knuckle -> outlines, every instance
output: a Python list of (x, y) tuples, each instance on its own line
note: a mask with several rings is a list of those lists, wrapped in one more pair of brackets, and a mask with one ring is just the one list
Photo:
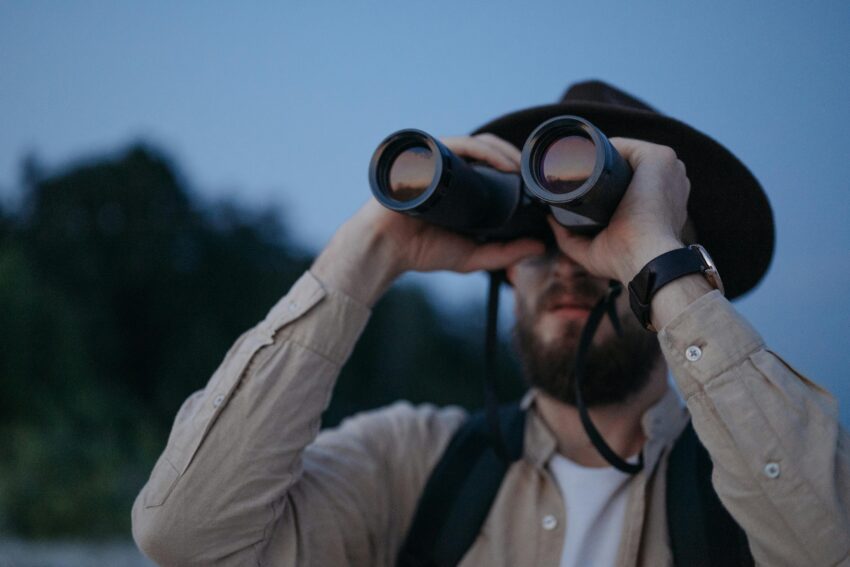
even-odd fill
[(493, 149), (497, 147), (497, 140), (494, 136), (490, 135), (481, 135), (470, 138), (473, 142), (483, 148)]
[(668, 146), (658, 145), (655, 149), (658, 159), (662, 161), (670, 164), (674, 164), (679, 161), (676, 152), (672, 148)]

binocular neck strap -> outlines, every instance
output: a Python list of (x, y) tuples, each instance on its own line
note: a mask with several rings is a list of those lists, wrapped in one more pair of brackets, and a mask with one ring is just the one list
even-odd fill
[(583, 381), (586, 363), (586, 357), (594, 336), (603, 317), (607, 314), (618, 336), (622, 337), (622, 330), (616, 310), (616, 299), (622, 291), (622, 284), (611, 279), (607, 292), (594, 306), (582, 331), (575, 360), (574, 372), (575, 399), (581, 422), (589, 438), (596, 449), (609, 464), (622, 472), (629, 474), (636, 474), (642, 470), (644, 461), (643, 450), (639, 455), (637, 463), (629, 463), (618, 455), (606, 442), (591, 420), (588, 410), (583, 399), (581, 385)]
[[(630, 463), (622, 458), (609, 446), (593, 423), (583, 399), (581, 388), (584, 377), (586, 357), (594, 336), (604, 316), (608, 315), (618, 336), (622, 336), (622, 331), (616, 309), (616, 299), (622, 291), (622, 286), (619, 282), (612, 280), (605, 295), (595, 304), (582, 331), (576, 356), (574, 369), (575, 399), (582, 425), (595, 448), (610, 465), (626, 474), (636, 474), (642, 470), (644, 462), (643, 452), (640, 453), (637, 463)], [(504, 461), (508, 463), (517, 459), (520, 455), (509, 455), (500, 425), (498, 403), (495, 391), (499, 294), (504, 272), (490, 272), (485, 340), (485, 363), (484, 384), (485, 412), (492, 445), (497, 455)]]
[(504, 272), (489, 272), (489, 281), (487, 315), (485, 338), (484, 396), (485, 400), (485, 411), (489, 434), (491, 443), (497, 455), (502, 461), (509, 463), (517, 459), (521, 455), (509, 455), (501, 428), (499, 417), (498, 401), (495, 390), (496, 382), (496, 358), (498, 342), (498, 313), (500, 289), (504, 276)]

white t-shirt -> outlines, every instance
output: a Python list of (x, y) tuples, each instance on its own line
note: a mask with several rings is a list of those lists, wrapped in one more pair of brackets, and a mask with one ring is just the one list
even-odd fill
[(611, 566), (615, 564), (624, 524), (627, 504), (627, 486), (633, 475), (621, 472), (612, 467), (600, 468), (583, 467), (557, 453), (549, 461), (549, 467), (557, 482), (565, 504), (566, 514), (565, 539), (559, 567)]

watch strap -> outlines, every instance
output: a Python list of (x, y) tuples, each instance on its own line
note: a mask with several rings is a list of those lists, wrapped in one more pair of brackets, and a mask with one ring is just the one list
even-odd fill
[(687, 247), (670, 251), (660, 255), (644, 266), (628, 285), (630, 305), (637, 318), (644, 327), (650, 330), (654, 330), (651, 324), (651, 301), (656, 292), (665, 285), (678, 278), (695, 273), (704, 273), (708, 267), (704, 261), (701, 253), (695, 248)]

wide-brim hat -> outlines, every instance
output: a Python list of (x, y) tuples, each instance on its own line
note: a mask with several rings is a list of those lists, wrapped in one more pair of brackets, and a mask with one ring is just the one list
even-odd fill
[(534, 107), (510, 113), (481, 126), (475, 133), (489, 132), (506, 140), (521, 149), (530, 133), (546, 119), (565, 114), (575, 115), (588, 119), (608, 137), (626, 137), (644, 140), (672, 147), (686, 167), (691, 184), (688, 212), (697, 232), (697, 241), (706, 248), (714, 260), (723, 281), (728, 299), (738, 297), (754, 288), (767, 271), (774, 250), (774, 228), (772, 211), (762, 187), (749, 170), (729, 151), (710, 137), (675, 119), (665, 116), (638, 99), (603, 82), (594, 80), (571, 85), (559, 103)]

